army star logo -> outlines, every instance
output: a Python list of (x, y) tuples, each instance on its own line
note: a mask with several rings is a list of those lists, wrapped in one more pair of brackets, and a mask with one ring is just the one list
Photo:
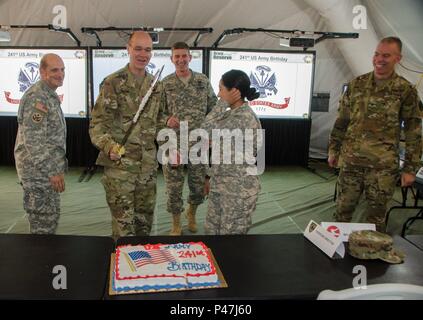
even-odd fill
[(265, 98), (272, 95), (272, 92), (275, 96), (277, 94), (278, 90), (276, 87), (277, 80), (274, 71), (271, 75), (271, 68), (265, 65), (261, 65), (256, 67), (256, 72), (250, 72), (250, 76), (251, 86), (255, 87), (260, 94), (260, 98)]
[(24, 92), (32, 85), (39, 80), (40, 76), (39, 71), (39, 64), (35, 62), (29, 62), (25, 64), (23, 68), (21, 68), (18, 77), (18, 81), (20, 88), (20, 92)]
[(33, 113), (32, 117), (32, 121), (35, 123), (40, 123), (42, 121), (43, 117), (40, 113)]

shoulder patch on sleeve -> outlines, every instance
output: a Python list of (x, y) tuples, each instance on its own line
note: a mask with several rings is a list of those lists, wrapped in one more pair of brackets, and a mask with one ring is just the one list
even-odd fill
[(32, 121), (35, 123), (40, 123), (43, 119), (43, 115), (37, 112), (34, 112), (31, 117)]

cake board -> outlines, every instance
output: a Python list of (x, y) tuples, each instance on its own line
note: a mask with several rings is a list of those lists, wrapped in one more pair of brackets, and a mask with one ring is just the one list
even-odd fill
[(125, 295), (129, 294), (152, 293), (164, 292), (181, 291), (187, 291), (207, 289), (223, 288), (227, 288), (228, 285), (212, 252), (209, 248), (208, 250), (211, 258), (214, 264), (218, 278), (220, 284), (215, 286), (210, 286), (190, 288), (181, 288), (163, 289), (137, 290), (133, 290), (122, 292), (115, 291), (112, 284), (115, 265), (115, 253), (111, 254), (110, 266), (109, 281), (109, 295)]

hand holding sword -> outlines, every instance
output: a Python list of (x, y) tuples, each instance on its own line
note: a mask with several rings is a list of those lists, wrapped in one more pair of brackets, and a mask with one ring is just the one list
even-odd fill
[(125, 153), (125, 148), (124, 146), (127, 141), (137, 122), (141, 113), (145, 107), (159, 79), (164, 68), (164, 64), (156, 73), (150, 87), (145, 95), (142, 99), (140, 103), (139, 107), (133, 119), (129, 128), (121, 142), (116, 144), (110, 149), (109, 154), (109, 158), (113, 161), (121, 160), (120, 159)]

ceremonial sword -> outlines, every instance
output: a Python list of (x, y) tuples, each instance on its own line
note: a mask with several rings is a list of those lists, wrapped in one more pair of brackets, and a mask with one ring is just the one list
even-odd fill
[(138, 121), (140, 114), (143, 110), (147, 103), (155, 87), (155, 86), (159, 79), (164, 68), (164, 64), (156, 73), (150, 87), (145, 95), (142, 99), (140, 103), (139, 107), (133, 119), (129, 128), (125, 134), (125, 135), (122, 141), (117, 148), (117, 152), (120, 156), (124, 156), (125, 150), (124, 146), (128, 139), (135, 126)]

